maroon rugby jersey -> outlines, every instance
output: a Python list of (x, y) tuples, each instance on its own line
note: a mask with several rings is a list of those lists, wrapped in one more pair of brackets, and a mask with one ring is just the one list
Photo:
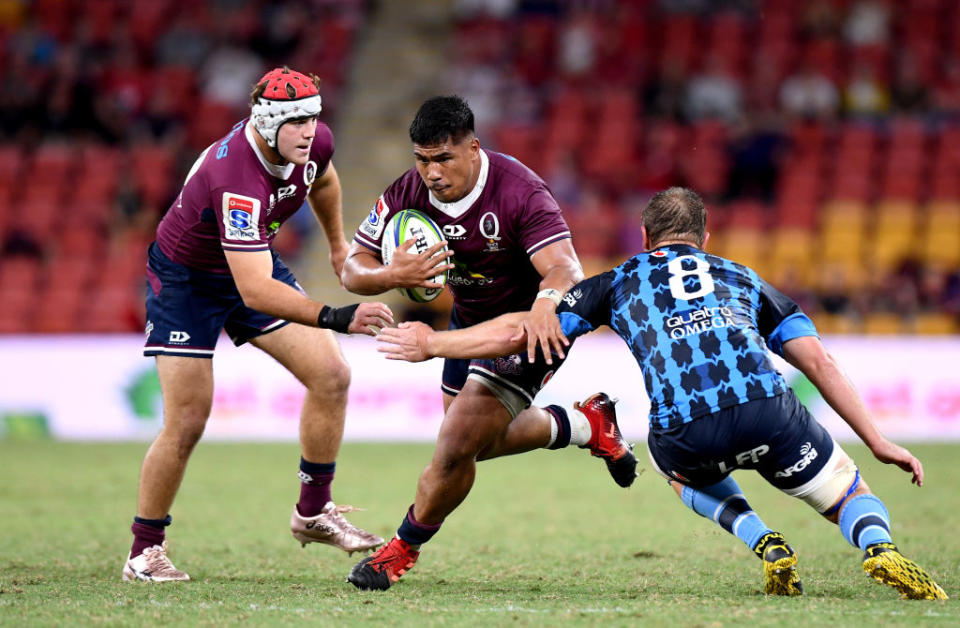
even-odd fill
[(181, 192), (158, 226), (156, 241), (161, 251), (172, 260), (192, 268), (215, 273), (230, 273), (223, 250), (252, 251), (268, 250), (280, 226), (302, 206), (309, 187), (317, 176), (325, 172), (334, 150), (332, 131), (324, 124), (318, 123), (310, 151), (310, 160), (303, 166), (276, 166), (266, 161), (257, 149), (253, 135), (254, 131), (244, 119), (236, 124), (228, 134), (208, 147), (198, 158), (188, 174)]
[(529, 259), (538, 249), (571, 236), (556, 201), (542, 179), (514, 158), (491, 151), (481, 151), (481, 170), (476, 186), (465, 198), (453, 203), (442, 203), (431, 194), (414, 167), (389, 186), (355, 234), (354, 240), (380, 255), (384, 226), (393, 213), (406, 209), (418, 209), (430, 216), (440, 227), (454, 254), (448, 282), (452, 291), (456, 310), (464, 325), (475, 324), (507, 312), (528, 310), (534, 301), (541, 277)]

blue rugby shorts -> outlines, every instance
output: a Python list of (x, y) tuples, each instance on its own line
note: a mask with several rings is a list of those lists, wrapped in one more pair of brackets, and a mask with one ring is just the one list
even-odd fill
[[(235, 345), (240, 345), (254, 338), (287, 325), (287, 321), (252, 310), (244, 305), (232, 276), (199, 271), (170, 260), (153, 242), (148, 249), (146, 292), (146, 339), (144, 356), (167, 355), (187, 357), (212, 358), (221, 330), (225, 330)], [(303, 292), (292, 274), (275, 253), (273, 253), (273, 277)]]
[(663, 474), (691, 486), (707, 486), (719, 482), (735, 469), (752, 469), (757, 471), (772, 485), (782, 490), (794, 489), (814, 478), (829, 460), (834, 448), (834, 440), (798, 400), (790, 389), (781, 394), (729, 407), (673, 428), (649, 431), (648, 442), (650, 456)]

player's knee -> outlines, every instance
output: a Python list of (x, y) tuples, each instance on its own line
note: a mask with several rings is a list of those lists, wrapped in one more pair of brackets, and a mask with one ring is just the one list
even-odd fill
[(326, 397), (346, 397), (351, 380), (351, 372), (349, 364), (344, 360), (338, 360), (327, 363), (324, 368), (312, 369), (304, 384), (312, 393)]
[(188, 457), (203, 435), (208, 414), (181, 415), (175, 420), (167, 420), (161, 434), (173, 447), (178, 457), (184, 459)]
[(835, 502), (826, 512), (820, 512), (823, 516), (833, 523), (838, 523), (840, 513), (847, 503), (854, 498), (861, 495), (872, 494), (869, 486), (860, 478), (855, 486), (852, 486), (841, 496)]
[(435, 452), (433, 464), (444, 474), (454, 473), (460, 469), (475, 463), (478, 453), (476, 448), (467, 443), (443, 447), (438, 446), (437, 452)]
[(477, 435), (467, 431), (446, 429), (442, 431), (438, 438), (434, 457), (435, 463), (445, 470), (451, 470), (464, 464), (473, 464), (478, 458), (485, 444), (478, 439)]

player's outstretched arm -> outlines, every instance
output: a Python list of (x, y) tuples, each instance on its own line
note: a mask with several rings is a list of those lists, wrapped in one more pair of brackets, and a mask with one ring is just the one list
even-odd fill
[(378, 336), (378, 350), (389, 359), (418, 362), (435, 357), (464, 359), (497, 357), (519, 352), (525, 345), (525, 339), (513, 339), (516, 327), (526, 314), (518, 312), (503, 315), (468, 328), (437, 332), (421, 322), (403, 322), (396, 328), (384, 328)]
[(354, 242), (350, 248), (343, 269), (342, 281), (345, 288), (354, 293), (364, 295), (380, 294), (394, 288), (403, 287), (444, 288), (430, 279), (453, 268), (448, 259), (453, 255), (452, 251), (440, 252), (447, 243), (443, 241), (427, 249), (422, 253), (409, 252), (417, 244), (413, 239), (405, 247), (397, 247), (390, 265), (384, 265), (381, 259), (372, 251)]
[(800, 370), (817, 388), (828, 403), (872, 451), (876, 458), (882, 462), (896, 465), (912, 475), (912, 482), (922, 487), (923, 477), (922, 463), (907, 450), (893, 443), (883, 436), (873, 421), (862, 399), (835, 359), (826, 350), (819, 338), (812, 336), (803, 336), (786, 341), (783, 345), (783, 355), (789, 363)]
[(583, 272), (571, 241), (564, 239), (543, 248), (533, 254), (531, 261), (541, 276), (540, 291), (530, 310), (516, 325), (514, 339), (526, 337), (526, 345), (529, 362), (534, 362), (538, 345), (541, 349), (547, 363), (552, 365), (552, 352), (563, 358), (570, 343), (564, 334), (555, 313), (561, 298), (570, 288), (583, 279)]
[(315, 301), (288, 285), (272, 277), (273, 261), (269, 251), (244, 252), (224, 251), (227, 261), (241, 297), (247, 307), (278, 318), (311, 326), (328, 328), (343, 333), (359, 333), (367, 335), (376, 335), (378, 329), (393, 323), (393, 316), (389, 307), (382, 303), (363, 303), (334, 308)]

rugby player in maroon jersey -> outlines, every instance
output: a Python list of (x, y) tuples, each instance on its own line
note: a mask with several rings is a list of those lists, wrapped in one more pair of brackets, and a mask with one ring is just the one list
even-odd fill
[(279, 67), (258, 81), (251, 96), (251, 115), (202, 152), (188, 174), (182, 190), (159, 225), (156, 240), (149, 249), (147, 275), (147, 338), (144, 354), (156, 358), (164, 405), (164, 426), (145, 456), (141, 471), (137, 512), (132, 528), (134, 540), (122, 572), (123, 580), (169, 581), (188, 580), (190, 576), (173, 566), (166, 552), (165, 529), (171, 522), (169, 512), (193, 449), (203, 432), (213, 401), (213, 372), (211, 360), (221, 329), (238, 345), (248, 342), (272, 356), (303, 383), (307, 390), (299, 422), (302, 451), (299, 475), (302, 495), (291, 516), (291, 532), (300, 543), (322, 542), (350, 552), (373, 549), (384, 540), (353, 526), (342, 514), (351, 508), (334, 504), (329, 493), (343, 431), (350, 371), (332, 331), (367, 334), (393, 320), (389, 308), (380, 302), (334, 307), (309, 299), (270, 245), (281, 225), (307, 201), (328, 237), (333, 270), (339, 277), (348, 247), (342, 232), (341, 187), (331, 159), (334, 141), (329, 128), (317, 120), (321, 107), (317, 78)]
[[(533, 399), (565, 357), (567, 343), (554, 313), (564, 293), (584, 276), (558, 204), (542, 179), (515, 158), (481, 148), (474, 131), (474, 115), (465, 101), (455, 95), (430, 98), (420, 108), (410, 128), (415, 165), (388, 187), (357, 231), (344, 266), (343, 281), (348, 290), (363, 295), (379, 294), (397, 287), (442, 287), (431, 279), (440, 272), (449, 271), (448, 282), (454, 298), (450, 327), (470, 326), (507, 312), (526, 311), (516, 330), (517, 337), (526, 337), (526, 353), (493, 360), (445, 360), (442, 383), (445, 414), (432, 460), (421, 476), (414, 501), (392, 541), (353, 568), (348, 580), (360, 589), (386, 589), (414, 564), (421, 546), (437, 532), (444, 519), (466, 498), (474, 480), (477, 461), (544, 448), (559, 449), (573, 443), (604, 459), (612, 476), (620, 486), (630, 486), (635, 476), (636, 459), (620, 434), (609, 397), (595, 395), (569, 412), (560, 406), (533, 407)], [(398, 247), (389, 266), (382, 263), (381, 246), (385, 224), (394, 213), (404, 209), (418, 209), (433, 218), (447, 240), (419, 254)], [(450, 251), (438, 253), (446, 243)]]

